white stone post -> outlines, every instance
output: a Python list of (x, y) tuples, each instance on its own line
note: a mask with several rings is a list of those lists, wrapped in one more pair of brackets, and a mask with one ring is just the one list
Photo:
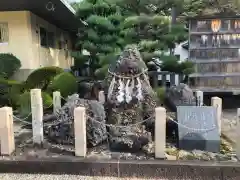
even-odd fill
[(197, 90), (199, 91), (196, 91), (196, 92), (197, 106), (203, 106), (204, 102), (203, 104), (203, 91)]
[(41, 92), (41, 89), (32, 89), (31, 92), (31, 101), (32, 119), (32, 125), (33, 139), (33, 143), (41, 146), (43, 143), (43, 104)]
[(211, 106), (216, 107), (217, 109), (217, 121), (219, 129), (219, 133), (221, 136), (221, 125), (222, 111), (222, 99), (218, 97), (212, 97), (211, 100)]
[(237, 125), (236, 132), (237, 134), (236, 139), (237, 137), (236, 142), (236, 154), (238, 159), (240, 159), (240, 108), (238, 108), (237, 111)]
[(1, 155), (11, 155), (15, 150), (15, 141), (14, 137), (13, 120), (13, 113), (12, 108), (8, 107), (2, 107), (4, 108), (0, 108), (0, 132), (1, 150)]
[(85, 157), (87, 152), (87, 146), (86, 129), (86, 116), (85, 107), (78, 107), (74, 109), (74, 126), (75, 144), (75, 156), (81, 157)]
[(162, 107), (157, 107), (155, 110), (155, 144), (155, 158), (158, 158), (165, 159), (165, 155), (166, 141), (166, 109)]
[(61, 93), (59, 91), (55, 91), (54, 93), (53, 91), (53, 109), (54, 115), (57, 111), (57, 110), (61, 108)]
[(102, 104), (106, 103), (105, 102), (105, 96), (104, 91), (99, 91), (98, 97), (98, 101)]

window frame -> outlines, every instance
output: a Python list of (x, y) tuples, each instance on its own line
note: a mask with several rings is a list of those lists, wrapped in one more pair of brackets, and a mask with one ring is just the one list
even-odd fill
[[(39, 33), (40, 39), (40, 44), (42, 47), (49, 48), (56, 48), (56, 40), (55, 36), (56, 37), (54, 32), (53, 31), (49, 31), (44, 27), (40, 27), (40, 35)], [(45, 39), (44, 37), (45, 35)]]
[[(8, 23), (6, 22), (0, 22), (0, 44), (4, 44), (9, 43), (9, 30)], [(5, 38), (4, 36), (5, 34)]]

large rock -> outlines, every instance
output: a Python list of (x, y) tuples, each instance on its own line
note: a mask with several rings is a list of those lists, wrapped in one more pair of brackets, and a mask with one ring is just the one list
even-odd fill
[(79, 89), (78, 93), (80, 98), (88, 99), (91, 100), (95, 99), (96, 100), (98, 99), (98, 95), (99, 91), (103, 90), (103, 86), (101, 81), (96, 81), (98, 82), (79, 82), (79, 84), (77, 85), (79, 85), (78, 89)]
[[(127, 151), (134, 152), (140, 150), (143, 146), (147, 144), (151, 135), (146, 130), (146, 126), (152, 126), (154, 119), (154, 112), (157, 105), (157, 100), (156, 95), (152, 89), (149, 83), (147, 72), (147, 68), (145, 64), (141, 58), (139, 51), (134, 47), (127, 47), (119, 57), (119, 59), (111, 64), (106, 78), (107, 100), (106, 104), (107, 116), (107, 124), (112, 126), (109, 126), (109, 138), (110, 146), (112, 150), (121, 151)], [(147, 118), (149, 118), (145, 123), (141, 123)]]
[(173, 86), (166, 90), (165, 100), (165, 104), (169, 109), (170, 111), (175, 112), (176, 112), (177, 108), (177, 106), (196, 106), (196, 99), (193, 93), (193, 92), (189, 86), (185, 84), (181, 83), (177, 86)]
[(107, 132), (105, 124), (105, 120), (106, 116), (105, 114), (104, 107), (98, 101), (94, 100), (92, 100), (80, 99), (78, 95), (74, 93), (74, 95), (69, 96), (66, 103), (56, 114), (57, 120), (50, 125), (45, 128), (45, 133), (49, 140), (54, 141), (57, 143), (64, 144), (74, 144), (74, 110), (76, 107), (83, 106), (86, 108), (86, 114), (87, 122), (86, 120), (87, 132), (87, 139), (88, 145), (93, 146), (95, 146), (107, 139)]

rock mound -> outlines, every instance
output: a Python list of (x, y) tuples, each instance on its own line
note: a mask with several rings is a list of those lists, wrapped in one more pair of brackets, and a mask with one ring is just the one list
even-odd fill
[(67, 102), (65, 104), (56, 114), (57, 120), (56, 120), (50, 125), (48, 125), (45, 129), (45, 133), (48, 139), (57, 143), (62, 144), (74, 144), (74, 110), (76, 107), (83, 106), (86, 108), (86, 115), (87, 139), (88, 145), (93, 146), (95, 146), (107, 139), (107, 132), (105, 124), (105, 119), (106, 117), (103, 105), (99, 103), (99, 102), (95, 100), (91, 100), (81, 99), (79, 98), (78, 94), (73, 94), (67, 98)]

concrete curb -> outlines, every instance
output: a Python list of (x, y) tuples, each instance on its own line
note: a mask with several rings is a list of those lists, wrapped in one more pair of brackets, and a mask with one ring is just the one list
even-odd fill
[(0, 160), (0, 173), (25, 173), (36, 174), (34, 173), (43, 174), (76, 174), (86, 176), (96, 176), (127, 177), (138, 177), (145, 178), (186, 180), (187, 179), (210, 180), (240, 180), (240, 163), (222, 163), (191, 161), (192, 162), (182, 161), (173, 161), (155, 160), (143, 161), (105, 160), (82, 159), (64, 158), (48, 158), (48, 159), (10, 160)]

